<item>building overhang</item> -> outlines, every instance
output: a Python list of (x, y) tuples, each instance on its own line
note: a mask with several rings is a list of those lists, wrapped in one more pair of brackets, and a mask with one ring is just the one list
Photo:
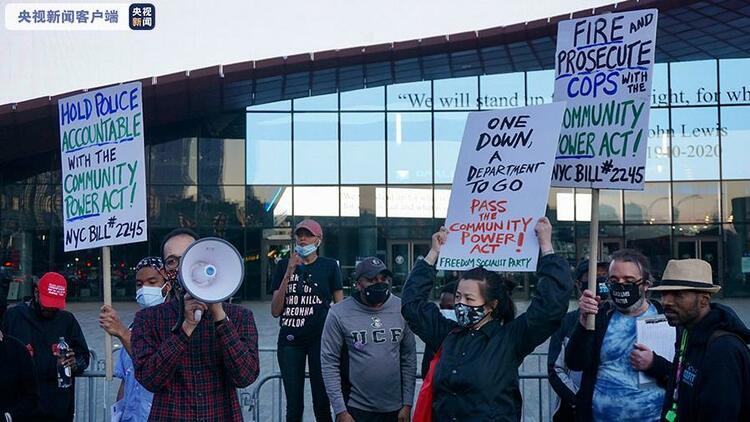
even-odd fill
[[(168, 127), (199, 118), (229, 113), (243, 113), (248, 105), (398, 83), (485, 74), (529, 71), (553, 68), (557, 23), (572, 18), (649, 8), (659, 9), (656, 55), (657, 63), (709, 59), (750, 57), (750, 0), (704, 0), (700, 1), (648, 0), (631, 0), (593, 9), (513, 25), (407, 41), (309, 53), (185, 71), (142, 79), (145, 123), (148, 128), (147, 144), (160, 141), (151, 137), (154, 128)], [(41, 157), (54, 157), (59, 148), (59, 133), (56, 107), (58, 99), (83, 92), (82, 90), (0, 106), (0, 160), (3, 164), (3, 180), (16, 179), (27, 173), (23, 168)]]

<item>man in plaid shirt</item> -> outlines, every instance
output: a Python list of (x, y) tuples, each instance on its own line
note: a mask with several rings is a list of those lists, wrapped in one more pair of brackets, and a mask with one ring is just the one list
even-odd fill
[[(252, 312), (245, 308), (227, 303), (205, 304), (186, 296), (184, 306), (184, 322), (176, 333), (171, 331), (179, 316), (179, 301), (175, 298), (160, 305), (143, 309), (136, 314), (132, 334), (132, 345), (136, 378), (145, 388), (154, 393), (149, 421), (243, 421), (236, 389), (248, 386), (258, 377), (259, 365), (256, 328)], [(169, 278), (174, 280), (181, 256), (190, 244), (199, 237), (188, 229), (178, 229), (167, 235), (161, 245)], [(204, 312), (202, 320), (195, 322), (194, 313), (198, 308)]]

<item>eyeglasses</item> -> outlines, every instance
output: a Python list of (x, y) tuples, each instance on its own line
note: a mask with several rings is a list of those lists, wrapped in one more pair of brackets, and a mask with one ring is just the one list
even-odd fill
[(164, 262), (165, 268), (168, 270), (174, 270), (178, 269), (181, 260), (181, 256), (170, 255), (170, 256), (165, 259)]
[(634, 285), (638, 286), (643, 284), (644, 280), (643, 278), (632, 280), (634, 279), (623, 279), (611, 278), (605, 282), (607, 286), (611, 291), (612, 286), (616, 285), (624, 287), (629, 287)]

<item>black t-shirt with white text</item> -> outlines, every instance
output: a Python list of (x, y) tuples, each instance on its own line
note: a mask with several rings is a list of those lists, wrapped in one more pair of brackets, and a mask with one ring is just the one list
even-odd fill
[[(284, 300), (284, 309), (280, 318), (279, 344), (299, 344), (320, 338), (328, 311), (335, 291), (342, 290), (341, 272), (338, 264), (335, 260), (324, 257), (318, 257), (314, 262), (308, 265), (299, 265), (288, 282), (287, 290)], [(274, 290), (278, 290), (288, 265), (288, 259), (284, 259), (277, 264), (273, 282)]]

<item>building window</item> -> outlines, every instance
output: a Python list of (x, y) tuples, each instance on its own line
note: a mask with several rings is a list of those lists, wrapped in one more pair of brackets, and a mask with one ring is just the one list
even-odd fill
[(386, 167), (385, 154), (385, 113), (345, 113), (341, 112), (341, 184), (385, 184), (385, 171)]
[(674, 134), (672, 145), (673, 180), (714, 180), (719, 178), (719, 131), (717, 107), (699, 107), (697, 108), (676, 108), (672, 110), (672, 122)]
[(643, 223), (648, 224), (671, 223), (671, 218), (670, 187), (669, 183), (664, 183), (646, 182), (644, 191), (624, 191), (625, 223)]
[(653, 68), (652, 91), (652, 107), (668, 107), (670, 99), (669, 95), (668, 74), (668, 64), (664, 63), (656, 63)]
[(750, 181), (747, 180), (743, 181), (726, 181), (723, 183), (722, 194), (723, 203), (722, 207), (724, 216), (723, 220), (730, 223), (735, 222), (750, 222)]
[(478, 100), (478, 104), (481, 109), (496, 109), (503, 108), (520, 107), (524, 105), (525, 101), (524, 73), (522, 72), (504, 74), (488, 75), (480, 76), (480, 97)]
[(433, 82), (434, 86), (434, 110), (476, 110), (478, 107), (477, 101), (478, 95), (478, 82), (476, 77), (466, 77), (460, 78), (437, 80)]
[(433, 101), (431, 90), (431, 85), (430, 81), (422, 81), (409, 83), (391, 85), (387, 86), (387, 109), (391, 111), (403, 111), (424, 110), (428, 111), (432, 109)]
[(452, 183), (457, 162), (464, 130), (468, 114), (467, 112), (434, 112), (434, 120), (435, 174), (435, 183)]
[(150, 184), (163, 184), (167, 185), (182, 184), (193, 184), (197, 183), (197, 160), (198, 154), (197, 149), (198, 145), (197, 138), (182, 138), (150, 146), (150, 150), (151, 154), (149, 180)]
[(199, 157), (198, 176), (199, 184), (204, 185), (210, 184), (215, 185), (240, 185), (244, 184), (245, 161), (245, 140), (241, 139), (231, 139), (199, 138)]
[(649, 133), (648, 138), (645, 181), (669, 181), (671, 176), (671, 145), (673, 133), (669, 125), (669, 111), (666, 109), (651, 109), (649, 120)]
[(717, 90), (717, 62), (714, 60), (707, 60), (703, 61), (698, 61), (670, 63), (670, 71), (672, 98), (672, 106), (678, 106), (689, 105), (698, 106), (713, 105), (717, 104), (718, 99)]
[(245, 225), (249, 227), (282, 227), (289, 226), (292, 218), (292, 202), (291, 187), (287, 186), (248, 186), (246, 190), (246, 221)]
[(676, 223), (698, 223), (705, 224), (720, 221), (719, 208), (719, 182), (684, 182), (684, 183), (673, 183), (673, 221)]
[(747, 81), (747, 76), (750, 71), (750, 59), (727, 59), (725, 60), (720, 60), (719, 67), (720, 71), (721, 101), (722, 104), (746, 104), (750, 103), (750, 85)]
[(293, 107), (294, 111), (335, 111), (339, 109), (338, 98), (338, 93), (332, 93), (330, 94), (313, 96), (300, 98), (293, 101)]
[(427, 113), (412, 113), (390, 112), (387, 118), (387, 146), (388, 184), (427, 184), (432, 183), (432, 152), (431, 115)]
[(294, 117), (294, 183), (298, 185), (329, 184), (335, 184), (339, 183), (338, 168), (338, 116), (334, 113), (297, 113)]
[(543, 104), (552, 102), (554, 86), (554, 70), (543, 70), (541, 71), (527, 72), (526, 77), (527, 94), (526, 103), (528, 106)]
[(261, 184), (291, 184), (292, 180), (292, 141), (291, 114), (281, 113), (248, 113), (247, 118), (246, 157), (246, 183), (250, 185)]
[(722, 124), (720, 129), (721, 141), (721, 157), (722, 179), (746, 179), (750, 178), (750, 166), (747, 161), (750, 148), (750, 115), (750, 107), (744, 106), (737, 106), (733, 107), (721, 107), (721, 118)]
[(340, 94), (341, 111), (377, 111), (384, 110), (384, 87), (375, 87), (369, 88), (343, 92)]

